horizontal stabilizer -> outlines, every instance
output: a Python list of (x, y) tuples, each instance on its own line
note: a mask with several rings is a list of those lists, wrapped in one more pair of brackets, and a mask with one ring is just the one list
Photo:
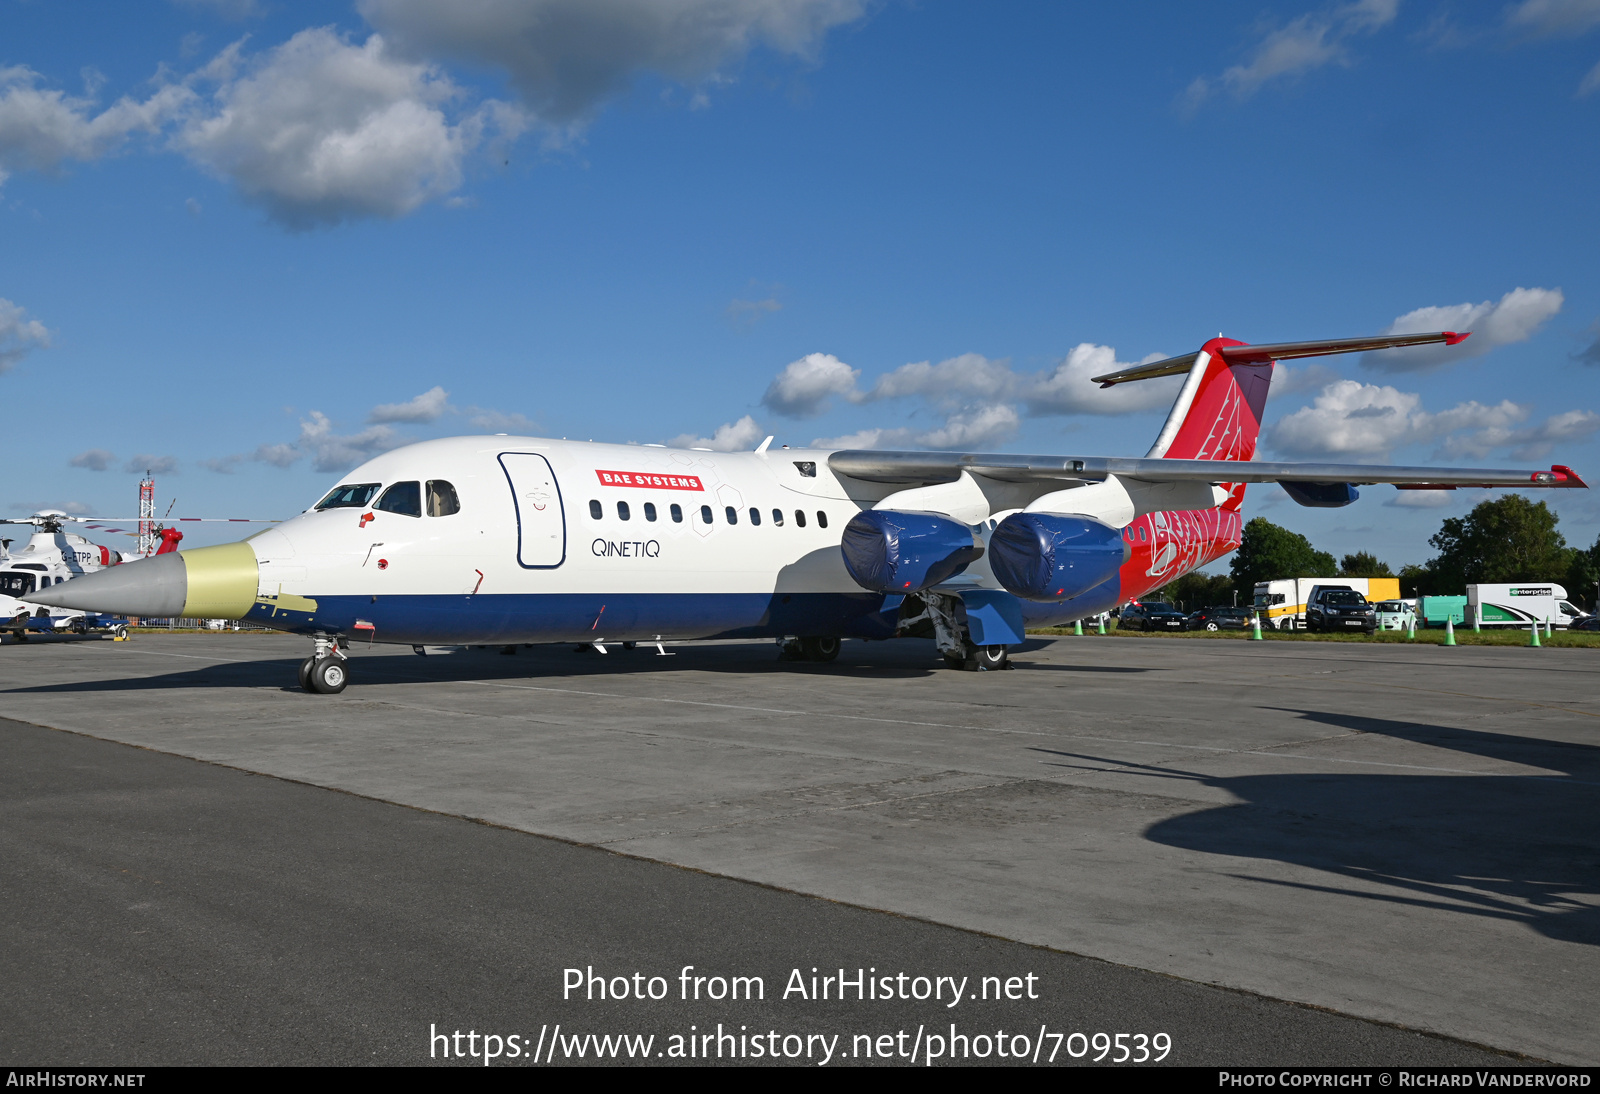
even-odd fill
[[(1397, 348), (1439, 343), (1454, 345), (1469, 337), (1470, 332), (1440, 332), (1394, 335), (1257, 345), (1233, 345), (1221, 347), (1217, 351), (1228, 364), (1263, 363), (1270, 361)], [(1092, 382), (1108, 387), (1118, 383), (1148, 379), (1188, 372), (1200, 354), (1196, 352), (1140, 365), (1092, 378)]]

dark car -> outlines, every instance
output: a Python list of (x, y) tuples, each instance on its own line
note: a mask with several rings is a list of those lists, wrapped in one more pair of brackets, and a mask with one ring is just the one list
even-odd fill
[(1217, 631), (1223, 629), (1248, 629), (1251, 624), (1251, 613), (1245, 608), (1226, 606), (1214, 606), (1200, 609), (1190, 614), (1188, 618), (1188, 629), (1194, 630)]
[(1186, 617), (1170, 604), (1163, 602), (1147, 602), (1145, 603), (1133, 603), (1124, 608), (1119, 618), (1119, 627), (1148, 631), (1153, 630), (1165, 630), (1180, 631), (1185, 628)]
[(1568, 629), (1574, 631), (1600, 632), (1600, 615), (1589, 615), (1571, 624)]
[(1377, 619), (1375, 610), (1362, 594), (1347, 587), (1319, 586), (1313, 588), (1307, 600), (1305, 616), (1305, 629), (1309, 632), (1325, 632), (1361, 630), (1370, 635), (1376, 631)]

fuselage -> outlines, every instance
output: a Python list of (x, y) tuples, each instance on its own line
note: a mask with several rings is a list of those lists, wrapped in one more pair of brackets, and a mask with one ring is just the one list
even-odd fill
[[(828, 451), (791, 449), (730, 453), (511, 437), (461, 437), (425, 442), (387, 453), (348, 473), (323, 504), (248, 540), (259, 570), (257, 596), (245, 618), (282, 630), (402, 643), (578, 642), (800, 635), (893, 638), (901, 597), (864, 590), (849, 577), (840, 552), (841, 534), (849, 519), (898, 488), (836, 476), (828, 469)], [(1116, 607), (1238, 547), (1240, 526), (1236, 502), (1218, 509), (1146, 514), (1123, 529), (1130, 553), (1116, 580), (1065, 604), (1021, 603), (1030, 625), (1066, 622)], [(982, 558), (961, 577), (975, 588), (1000, 589)], [(983, 544), (1003, 512), (973, 529)]]

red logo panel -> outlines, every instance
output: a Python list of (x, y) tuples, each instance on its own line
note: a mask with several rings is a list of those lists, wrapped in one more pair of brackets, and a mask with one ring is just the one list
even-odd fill
[(704, 491), (702, 483), (695, 475), (667, 474), (605, 470), (597, 470), (596, 475), (603, 486), (694, 491)]

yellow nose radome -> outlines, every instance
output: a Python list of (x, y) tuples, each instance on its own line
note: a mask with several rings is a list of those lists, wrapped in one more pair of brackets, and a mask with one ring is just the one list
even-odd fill
[(238, 619), (246, 615), (256, 599), (259, 577), (258, 561), (254, 551), (246, 541), (179, 552), (187, 570), (187, 590), (182, 617)]
[(258, 562), (250, 544), (243, 542), (186, 550), (127, 563), (88, 574), (31, 595), (29, 602), (111, 614), (157, 617), (243, 618), (255, 601), (258, 585)]

